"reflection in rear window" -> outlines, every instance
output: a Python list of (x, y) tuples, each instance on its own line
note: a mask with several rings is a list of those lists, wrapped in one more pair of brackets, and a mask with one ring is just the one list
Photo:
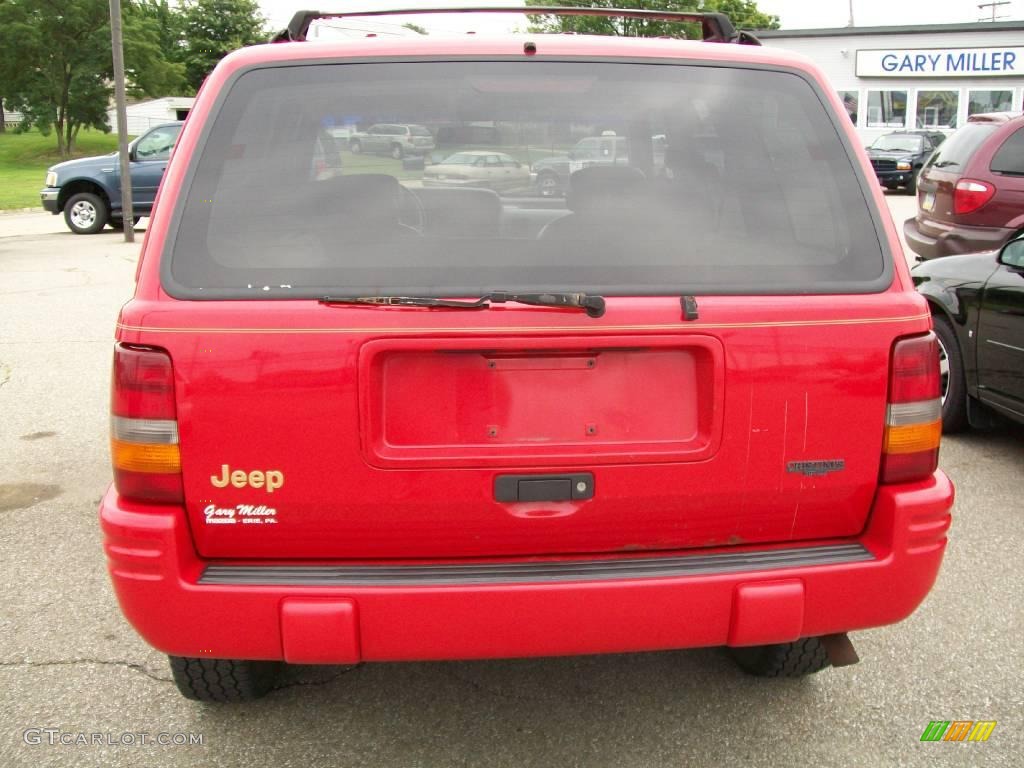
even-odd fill
[[(818, 95), (803, 78), (783, 72), (700, 66), (530, 61), (520, 62), (327, 64), (256, 69), (241, 75), (223, 98), (177, 204), (164, 261), (164, 285), (172, 295), (192, 298), (356, 296), (370, 294), (473, 296), (489, 290), (531, 291), (558, 290), (617, 295), (700, 293), (819, 293), (881, 290), (887, 270), (860, 179)], [(434, 139), (401, 152), (340, 144), (329, 164), (315, 159), (325, 126), (347, 126), (355, 133), (384, 120), (418, 125)], [(467, 153), (513, 159), (465, 167), (455, 164)]]
[(981, 123), (968, 123), (940, 145), (931, 157), (926, 166), (953, 171), (963, 170), (974, 153), (991, 133), (996, 130), (997, 125)]

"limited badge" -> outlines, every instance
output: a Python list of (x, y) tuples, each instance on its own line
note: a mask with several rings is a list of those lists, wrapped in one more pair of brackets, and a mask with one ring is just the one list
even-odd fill
[(787, 463), (787, 472), (792, 473), (799, 473), (808, 476), (823, 476), (829, 473), (841, 471), (845, 470), (845, 460), (841, 459), (834, 460), (792, 461)]

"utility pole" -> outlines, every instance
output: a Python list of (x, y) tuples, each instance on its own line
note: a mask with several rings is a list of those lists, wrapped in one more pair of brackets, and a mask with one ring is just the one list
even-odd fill
[(849, 5), (849, 18), (847, 26), (851, 28), (855, 26), (854, 17), (854, 11), (853, 0), (849, 0), (848, 7)]
[(109, 0), (110, 11), (116, 110), (118, 126), (118, 140), (119, 146), (123, 229), (125, 242), (134, 243), (134, 220), (127, 131), (126, 97), (120, 0)]

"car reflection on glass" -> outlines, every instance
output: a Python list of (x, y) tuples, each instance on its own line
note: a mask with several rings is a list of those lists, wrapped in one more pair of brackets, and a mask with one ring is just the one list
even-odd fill
[(530, 173), (528, 167), (506, 154), (487, 151), (462, 151), (451, 155), (438, 164), (429, 166), (424, 172), (423, 185), (429, 187), (471, 187), (492, 189), (498, 191), (510, 190), (527, 186), (530, 182)]

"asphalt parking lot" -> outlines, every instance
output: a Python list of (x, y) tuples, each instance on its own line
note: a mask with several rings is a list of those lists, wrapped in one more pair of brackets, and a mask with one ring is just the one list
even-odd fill
[[(744, 677), (720, 649), (599, 657), (294, 669), (283, 687), (256, 704), (239, 707), (204, 706), (182, 699), (172, 685), (165, 658), (147, 647), (120, 616), (107, 578), (96, 517), (97, 502), (110, 477), (107, 443), (108, 377), (116, 309), (130, 296), (138, 249), (112, 230), (89, 238), (70, 235), (59, 218), (34, 213), (0, 215), (0, 677), (0, 766), (437, 766), (470, 765), (531, 766), (800, 766), (1021, 765), (1024, 746), (1024, 651), (1021, 600), (1024, 589), (1024, 430), (1009, 428), (945, 439), (941, 462), (959, 489), (947, 560), (932, 593), (915, 615), (900, 625), (852, 635), (863, 662), (801, 681), (766, 681)], [(996, 720), (998, 724), (987, 743), (921, 743), (919, 739), (929, 720)], [(202, 745), (141, 744), (140, 734), (199, 734)], [(134, 743), (60, 744), (60, 734), (81, 732)], [(913, 197), (888, 197), (897, 223), (913, 211)], [(59, 729), (56, 745), (43, 730)]]

